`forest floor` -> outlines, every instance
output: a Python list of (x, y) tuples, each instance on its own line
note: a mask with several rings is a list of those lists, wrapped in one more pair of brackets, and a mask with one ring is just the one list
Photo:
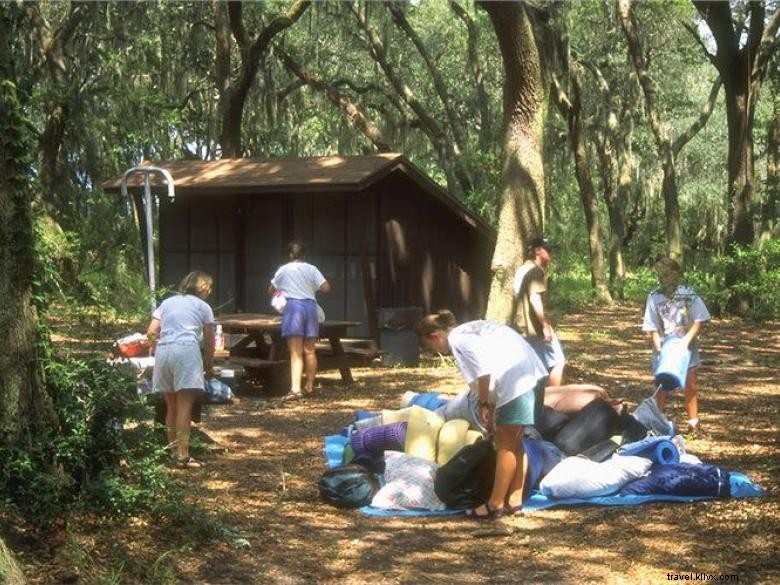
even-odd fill
[[(236, 404), (206, 409), (200, 428), (216, 440), (219, 448), (205, 455), (206, 467), (200, 470), (170, 470), (191, 485), (190, 499), (216, 513), (239, 537), (192, 548), (185, 534), (172, 537), (139, 520), (120, 528), (72, 527), (72, 538), (94, 566), (115, 567), (117, 557), (126, 559), (115, 579), (97, 578), (63, 565), (74, 553), (32, 563), (22, 559), (31, 583), (142, 583), (130, 575), (146, 574), (146, 581), (207, 584), (287, 583), (481, 583), (554, 582), (659, 583), (674, 579), (674, 574), (735, 575), (740, 582), (780, 583), (780, 557), (777, 552), (780, 532), (780, 462), (777, 443), (780, 424), (780, 322), (753, 323), (737, 319), (715, 319), (706, 327), (702, 343), (704, 362), (700, 372), (700, 416), (710, 436), (687, 441), (687, 449), (705, 462), (744, 472), (768, 491), (766, 497), (709, 501), (690, 504), (655, 503), (631, 507), (586, 506), (543, 510), (508, 521), (490, 536), (479, 535), (481, 526), (463, 517), (378, 518), (333, 508), (320, 500), (316, 484), (324, 469), (323, 438), (350, 422), (356, 409), (398, 408), (401, 395), (407, 390), (455, 393), (465, 387), (454, 367), (372, 368), (354, 370), (355, 383), (345, 386), (333, 372), (319, 377), (321, 388), (313, 397), (291, 403), (242, 396)], [(628, 305), (590, 309), (558, 319), (557, 330), (568, 351), (567, 382), (599, 383), (632, 407), (650, 394), (648, 343), (640, 331), (641, 307)], [(672, 418), (684, 420), (682, 398), (670, 402)]]

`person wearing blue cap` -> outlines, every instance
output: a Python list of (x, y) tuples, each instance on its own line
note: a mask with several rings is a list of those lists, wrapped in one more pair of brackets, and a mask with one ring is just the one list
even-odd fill
[(548, 237), (540, 236), (531, 239), (528, 246), (527, 260), (516, 272), (513, 285), (514, 296), (513, 303), (514, 326), (527, 340), (549, 371), (548, 386), (561, 386), (566, 359), (560, 342), (548, 320), (545, 311), (545, 300), (548, 276), (547, 268), (557, 247)]

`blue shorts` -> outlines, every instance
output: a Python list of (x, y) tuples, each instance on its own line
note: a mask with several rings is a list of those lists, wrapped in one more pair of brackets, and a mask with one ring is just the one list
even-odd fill
[(522, 426), (534, 424), (536, 405), (536, 393), (535, 389), (524, 393), (502, 406), (497, 408), (495, 414), (495, 425), (520, 425)]
[(560, 364), (565, 363), (565, 356), (557, 334), (553, 333), (553, 336), (550, 342), (546, 342), (543, 338), (525, 337), (526, 340), (531, 346), (545, 365), (548, 370)]
[(306, 299), (296, 299), (288, 298), (284, 310), (282, 317), (282, 337), (301, 337), (309, 339), (315, 339), (319, 337), (319, 324), (317, 314), (317, 305), (314, 300)]

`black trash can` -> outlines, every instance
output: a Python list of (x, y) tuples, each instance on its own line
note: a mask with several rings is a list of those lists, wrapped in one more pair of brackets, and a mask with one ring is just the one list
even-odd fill
[(407, 307), (403, 308), (382, 308), (378, 310), (379, 334), (379, 343), (382, 354), (382, 364), (386, 366), (418, 366), (420, 351), (416, 334), (414, 330), (417, 323), (422, 317), (422, 309), (418, 307)]

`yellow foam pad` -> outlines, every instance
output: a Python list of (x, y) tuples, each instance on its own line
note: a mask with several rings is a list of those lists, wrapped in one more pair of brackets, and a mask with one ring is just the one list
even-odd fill
[(411, 406), (409, 415), (405, 447), (406, 453), (432, 462), (436, 462), (436, 453), (438, 434), (445, 421), (442, 417), (431, 411), (418, 406)]
[(407, 407), (399, 410), (392, 410), (386, 409), (382, 410), (382, 424), (388, 424), (400, 422), (408, 422), (410, 414), (411, 407)]
[(471, 429), (473, 430), (468, 430), (466, 434), (464, 446), (466, 445), (470, 445), (483, 438), (484, 438), (483, 434), (479, 431)]
[(436, 462), (441, 465), (446, 463), (465, 445), (466, 437), (469, 427), (468, 421), (461, 419), (453, 419), (444, 423), (440, 429), (438, 437)]

